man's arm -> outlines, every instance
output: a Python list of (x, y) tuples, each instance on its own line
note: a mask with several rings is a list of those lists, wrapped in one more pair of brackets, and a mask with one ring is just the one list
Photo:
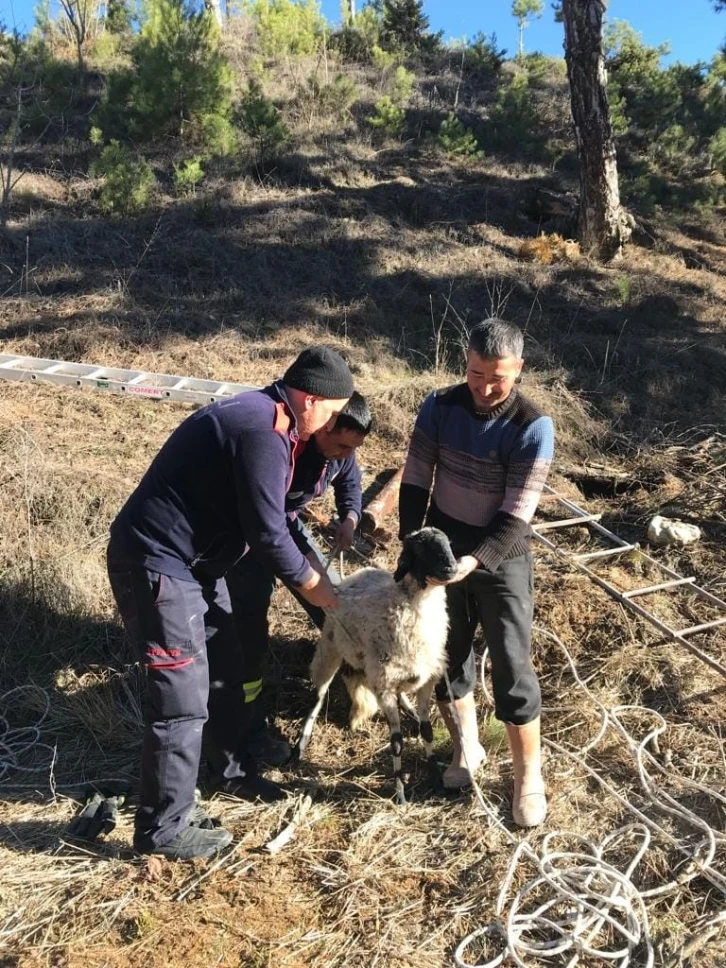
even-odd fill
[(313, 571), (302, 552), (297, 548), (288, 528), (285, 510), (285, 495), (290, 471), (288, 444), (282, 435), (272, 432), (252, 431), (240, 436), (235, 461), (238, 512), (243, 533), (251, 549), (264, 560), (281, 579), (295, 586), (301, 586), (313, 578)]
[(438, 415), (435, 394), (430, 394), (424, 402), (416, 420), (407, 456), (399, 494), (399, 537), (403, 538), (408, 534), (422, 527), (425, 519), (433, 477), (439, 453), (439, 438)]
[(529, 526), (537, 508), (553, 457), (554, 443), (554, 430), (551, 418), (541, 415), (524, 429), (511, 456), (507, 471), (505, 495), (503, 503), (485, 530), (485, 536), (473, 552), (473, 556), (485, 570), (493, 572), (507, 556), (513, 545), (529, 533)]
[(352, 546), (356, 527), (361, 518), (362, 506), (362, 497), (361, 474), (354, 453), (344, 460), (332, 479), (332, 483), (339, 522), (336, 531), (335, 543), (340, 550), (346, 550)]

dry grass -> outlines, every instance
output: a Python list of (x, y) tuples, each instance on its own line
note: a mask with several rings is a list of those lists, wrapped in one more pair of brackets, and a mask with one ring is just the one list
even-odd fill
[[(380, 149), (316, 121), (294, 158), (262, 179), (248, 172), (211, 181), (192, 203), (164, 198), (148, 217), (110, 223), (97, 217), (86, 181), (29, 177), (12, 217), (0, 271), (3, 305), (0, 350), (258, 384), (274, 379), (301, 347), (322, 339), (345, 351), (376, 415), (376, 431), (360, 455), (367, 489), (401, 463), (417, 407), (430, 389), (458, 380), (462, 328), (486, 314), (502, 313), (526, 328), (528, 364), (523, 389), (556, 417), (558, 447), (553, 483), (627, 539), (644, 541), (648, 518), (657, 511), (703, 524), (705, 539), (689, 549), (655, 551), (659, 559), (723, 597), (725, 560), (723, 396), (726, 374), (722, 312), (726, 294), (721, 247), (674, 222), (662, 225), (653, 249), (631, 247), (618, 268), (592, 266), (585, 260), (519, 257), (544, 245), (520, 211), (529, 182), (549, 177), (544, 170), (487, 159), (474, 170), (398, 144)], [(35, 682), (51, 699), (37, 745), (22, 757), (37, 773), (7, 770), (0, 805), (0, 963), (27, 968), (110, 966), (439, 967), (466, 933), (490, 920), (512, 850), (511, 840), (468, 796), (446, 799), (428, 791), (420, 747), (411, 741), (404, 750), (413, 803), (402, 811), (392, 807), (386, 729), (380, 721), (355, 738), (347, 732), (344, 693), (334, 686), (304, 766), (279, 777), (296, 796), (314, 789), (315, 803), (292, 843), (274, 858), (259, 850), (289, 819), (294, 803), (253, 807), (217, 797), (209, 807), (236, 834), (234, 854), (201, 881), (205, 866), (142, 860), (131, 852), (131, 807), (103, 845), (74, 845), (65, 830), (77, 807), (70, 784), (102, 777), (136, 777), (142, 685), (123, 640), (102, 566), (107, 525), (164, 440), (188, 411), (184, 407), (31, 384), (0, 384), (0, 691)], [(723, 832), (723, 803), (685, 788), (678, 777), (693, 778), (723, 792), (725, 687), (716, 674), (624, 611), (564, 563), (537, 552), (537, 623), (560, 634), (595, 697), (606, 706), (641, 704), (666, 716), (668, 727), (661, 744), (667, 791)], [(304, 617), (281, 592), (273, 605), (269, 705), (282, 732), (294, 740), (311, 698), (305, 669), (315, 638)], [(581, 766), (550, 748), (546, 768), (552, 811), (545, 830), (525, 835), (536, 848), (547, 829), (602, 836), (629, 820), (621, 803)], [(598, 706), (578, 687), (560, 650), (538, 634), (534, 648), (546, 705), (545, 736), (569, 750), (585, 745), (598, 731)], [(694, 880), (685, 889), (648, 903), (660, 965), (724, 902), (706, 881)], [(634, 759), (610, 729), (585, 764), (682, 840), (689, 832), (663, 817), (643, 793)], [(492, 759), (482, 778), (483, 795), (509, 831), (511, 767), (498, 729), (479, 693)], [(627, 474), (632, 488), (584, 497), (570, 478), (574, 469), (599, 463)], [(714, 615), (681, 592), (652, 599), (654, 611), (679, 627)], [(657, 836), (635, 882), (648, 886), (670, 879), (677, 851)], [(43, 716), (42, 693), (26, 690), (1, 703), (12, 728), (31, 726)], [(637, 554), (598, 571), (630, 588), (653, 578)], [(392, 564), (397, 546), (383, 534), (361, 544), (349, 563)], [(726, 961), (726, 940), (718, 933), (685, 964), (708, 968)], [(581, 529), (557, 537), (574, 551), (594, 548), (593, 537)], [(724, 632), (699, 640), (721, 662), (726, 656)], [(640, 712), (627, 722), (639, 737), (650, 721)], [(440, 758), (449, 755), (444, 730), (435, 722)], [(520, 887), (531, 873), (525, 863), (514, 877)], [(726, 875), (721, 846), (714, 866)]]
[[(314, 734), (308, 764), (279, 778), (293, 791), (317, 790), (313, 808), (291, 844), (274, 859), (258, 851), (289, 820), (292, 804), (257, 807), (217, 798), (210, 807), (236, 835), (235, 854), (180, 901), (175, 900), (206, 868), (141, 860), (130, 850), (131, 812), (103, 845), (80, 846), (67, 839), (66, 826), (76, 808), (66, 783), (106, 776), (135, 776), (141, 685), (123, 647), (102, 568), (103, 536), (116, 507), (185, 409), (38, 385), (13, 384), (0, 387), (4, 404), (0, 432), (2, 451), (3, 684), (35, 682), (50, 692), (52, 711), (42, 727), (42, 740), (54, 747), (55, 797), (43, 772), (31, 776), (32, 789), (8, 788), (0, 812), (3, 871), (1, 922), (8, 963), (33, 966), (267, 964), (298, 966), (441, 965), (464, 934), (490, 919), (512, 847), (469, 797), (443, 799), (429, 794), (419, 746), (409, 742), (404, 756), (414, 803), (400, 811), (391, 804), (386, 730), (380, 721), (356, 738), (347, 733), (343, 690), (333, 689), (327, 715)], [(560, 633), (598, 698), (607, 705), (641, 702), (666, 714), (670, 726), (662, 746), (674, 775), (668, 789), (720, 830), (724, 821), (719, 803), (693, 797), (676, 783), (680, 774), (721, 789), (724, 765), (718, 723), (724, 719), (724, 685), (706, 667), (658, 639), (579, 576), (546, 556), (538, 556), (538, 622)], [(274, 604), (270, 707), (284, 733), (294, 738), (311, 696), (304, 672), (313, 633), (282, 593)], [(550, 752), (546, 769), (552, 808), (547, 828), (576, 832), (608, 831), (628, 820), (621, 806), (576, 765)], [(400, 461), (405, 432), (427, 386), (358, 352), (361, 368), (378, 387), (372, 398), (382, 413), (401, 412), (378, 432), (361, 457), (370, 474)], [(595, 736), (598, 710), (579, 691), (558, 651), (538, 636), (536, 653), (547, 708), (546, 735), (574, 749)], [(697, 917), (719, 905), (706, 886), (694, 881), (687, 890), (651, 905), (654, 937), (665, 953), (687, 940)], [(587, 759), (603, 778), (648, 811), (632, 759), (610, 733)], [(508, 810), (510, 765), (493, 731), (492, 761), (481, 782), (485, 798), (512, 831)], [(676, 857), (671, 846), (656, 838), (641, 876), (646, 887), (667, 880)], [(41, 708), (37, 696), (26, 695), (8, 709), (12, 725), (34, 722)], [(638, 499), (592, 502), (622, 516), (658, 499), (650, 492)], [(698, 480), (709, 480), (706, 452), (689, 448), (670, 459), (699, 466)], [(718, 964), (719, 940), (711, 940), (702, 958), (698, 965)], [(667, 598), (668, 616), (682, 619), (689, 613)], [(377, 563), (391, 563), (394, 547), (375, 551)], [(445, 758), (448, 745), (437, 725), (439, 755)], [(521, 886), (531, 874), (525, 863), (514, 882)], [(726, 641), (714, 638), (715, 655), (726, 653)], [(711, 568), (723, 549), (709, 548)], [(570, 420), (582, 405), (573, 397)], [(8, 782), (28, 780), (11, 771)], [(542, 833), (528, 835), (535, 847)]]
[(537, 261), (545, 265), (550, 265), (555, 262), (578, 263), (582, 258), (579, 243), (572, 240), (565, 240), (558, 232), (547, 235), (543, 233), (533, 240), (524, 240), (519, 249), (520, 258), (530, 261)]

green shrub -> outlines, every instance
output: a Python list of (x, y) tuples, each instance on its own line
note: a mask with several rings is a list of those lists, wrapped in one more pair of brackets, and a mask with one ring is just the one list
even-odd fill
[(297, 97), (297, 102), (307, 116), (309, 123), (317, 116), (342, 120), (350, 116), (350, 109), (358, 95), (357, 85), (351, 78), (345, 75), (337, 75), (332, 82), (322, 85), (316, 75), (311, 75)]
[(652, 145), (650, 153), (655, 160), (664, 166), (677, 171), (691, 166), (693, 161), (693, 154), (696, 143), (696, 139), (685, 131), (681, 124), (673, 124), (663, 130)]
[(385, 95), (375, 103), (375, 114), (367, 118), (368, 123), (375, 129), (388, 136), (394, 137), (400, 135), (404, 127), (406, 114), (403, 108), (395, 104), (390, 96)]
[(243, 10), (249, 14), (255, 24), (260, 50), (266, 56), (273, 58), (285, 56), (298, 56), (310, 54), (317, 50), (325, 33), (327, 24), (321, 13), (317, 0), (244, 0)]
[(473, 134), (453, 112), (441, 123), (437, 138), (439, 144), (444, 151), (451, 156), (476, 157), (481, 157), (483, 153), (480, 149), (476, 138)]
[(105, 102), (96, 116), (104, 130), (130, 134), (142, 142), (171, 135), (197, 135), (210, 127), (209, 118), (228, 119), (231, 109), (232, 78), (230, 69), (219, 47), (219, 32), (212, 16), (205, 11), (196, 13), (188, 0), (145, 0), (145, 19), (141, 31), (131, 50), (133, 69), (117, 72), (110, 77)]
[(223, 157), (233, 155), (239, 150), (239, 143), (238, 134), (230, 118), (225, 115), (217, 113), (202, 115), (189, 126), (189, 140), (203, 146), (206, 150), (206, 154)]
[(726, 126), (719, 128), (708, 144), (713, 166), (724, 175), (726, 175)]
[(409, 100), (413, 91), (414, 85), (416, 79), (414, 74), (402, 66), (398, 66), (396, 70), (390, 85), (389, 93), (394, 103), (401, 105)]
[(548, 56), (540, 52), (533, 52), (525, 55), (523, 62), (529, 76), (530, 84), (536, 87), (541, 87), (546, 85), (548, 81), (563, 81), (567, 75), (567, 68), (564, 58)]
[(533, 96), (529, 86), (528, 77), (524, 72), (514, 75), (510, 83), (500, 88), (490, 116), (496, 146), (504, 148), (516, 148), (521, 154), (533, 150), (534, 140), (539, 127)]
[(107, 32), (113, 35), (126, 35), (131, 33), (133, 18), (129, 4), (126, 0), (107, 0), (106, 6), (105, 27)]
[(91, 164), (91, 175), (105, 179), (99, 197), (100, 205), (104, 210), (115, 214), (126, 215), (142, 211), (148, 204), (156, 183), (154, 174), (147, 162), (142, 158), (134, 158), (126, 147), (121, 145), (114, 139), (103, 149), (100, 157)]
[(103, 32), (94, 39), (92, 47), (92, 57), (95, 63), (102, 65), (107, 65), (118, 58), (121, 50), (122, 40), (121, 36), (107, 32)]
[(380, 50), (381, 16), (373, 4), (366, 4), (357, 15), (354, 20), (344, 20), (343, 27), (332, 37), (333, 45), (341, 54), (345, 60), (361, 62), (368, 62), (373, 60), (373, 52), (376, 48)]
[(398, 59), (399, 55), (397, 53), (386, 50), (376, 44), (371, 51), (371, 60), (374, 67), (382, 73), (384, 73), (392, 68)]
[(489, 37), (480, 32), (467, 42), (464, 48), (464, 66), (471, 72), (479, 73), (485, 76), (495, 77), (499, 75), (507, 53), (506, 49), (498, 48), (496, 33), (492, 33)]
[(272, 101), (266, 97), (259, 82), (255, 80), (251, 80), (246, 91), (241, 100), (237, 114), (237, 120), (240, 127), (255, 143), (260, 154), (265, 158), (273, 155), (289, 140), (289, 133), (281, 119), (279, 111)]
[(429, 19), (423, 12), (423, 0), (382, 0), (381, 46), (385, 49), (409, 54), (418, 52), (433, 53), (440, 47), (442, 32), (433, 35), (429, 30)]
[(628, 132), (630, 125), (630, 120), (627, 113), (626, 101), (616, 83), (609, 81), (608, 86), (608, 98), (610, 110), (610, 117), (613, 137), (620, 137), (624, 135)]
[(197, 185), (203, 180), (205, 174), (202, 164), (202, 160), (201, 156), (195, 156), (184, 161), (178, 166), (174, 166), (174, 187), (178, 194), (187, 196), (195, 194)]
[(632, 302), (633, 296), (633, 291), (632, 280), (626, 275), (622, 275), (614, 278), (614, 283), (615, 297), (619, 305), (624, 308)]

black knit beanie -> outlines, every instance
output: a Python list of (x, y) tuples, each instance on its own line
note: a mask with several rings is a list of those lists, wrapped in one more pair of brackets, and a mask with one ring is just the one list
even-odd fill
[(325, 345), (315, 345), (303, 350), (284, 375), (283, 381), (286, 386), (297, 389), (309, 394), (329, 399), (340, 399), (350, 397), (354, 391), (353, 379), (347, 364), (339, 353)]

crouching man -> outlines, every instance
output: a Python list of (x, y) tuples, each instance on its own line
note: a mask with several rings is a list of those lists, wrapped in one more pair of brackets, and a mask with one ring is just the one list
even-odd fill
[(268, 796), (268, 781), (258, 775), (254, 759), (238, 751), (238, 736), (227, 728), (239, 706), (239, 694), (229, 688), (231, 664), (242, 668), (243, 641), (237, 636), (225, 574), (249, 550), (276, 575), (294, 587), (310, 604), (326, 610), (336, 608), (336, 595), (329, 578), (313, 567), (291, 537), (286, 520), (285, 496), (292, 479), (296, 455), (313, 433), (332, 424), (354, 391), (349, 367), (338, 353), (322, 345), (304, 350), (279, 381), (262, 390), (243, 393), (209, 405), (189, 416), (166, 442), (111, 527), (108, 567), (112, 589), (126, 628), (146, 668), (146, 722), (143, 736), (139, 807), (135, 819), (135, 849), (174, 858), (208, 857), (229, 843), (232, 835), (211, 823), (194, 799), (205, 728), (216, 750), (215, 781), (229, 794)]
[[(343, 552), (352, 546), (357, 525), (360, 521), (362, 501), (361, 474), (356, 459), (356, 449), (364, 442), (372, 427), (372, 417), (367, 401), (355, 391), (332, 427), (324, 427), (312, 436), (297, 457), (291, 485), (285, 503), (288, 525), (294, 541), (316, 570), (325, 572), (327, 566), (317, 545), (300, 518), (300, 512), (313, 501), (323, 496), (329, 485), (333, 489), (338, 520), (335, 527), (334, 548)], [(275, 737), (269, 730), (263, 703), (263, 668), (269, 641), (268, 613), (277, 577), (266, 562), (254, 553), (246, 555), (227, 572), (226, 581), (231, 598), (233, 613), (242, 647), (239, 653), (242, 667), (231, 679), (232, 686), (243, 698), (243, 704), (230, 728), (237, 731), (240, 755), (248, 754), (260, 766), (281, 766), (291, 757), (291, 748), (285, 740)], [(311, 603), (295, 586), (284, 582), (320, 630), (326, 617), (323, 609)], [(333, 564), (327, 572), (335, 585), (340, 579)]]
[(505, 725), (514, 767), (513, 815), (516, 825), (528, 827), (540, 824), (546, 817), (547, 805), (541, 767), (540, 732), (540, 687), (531, 663), (531, 629), (533, 614), (533, 569), (530, 527), (553, 456), (554, 434), (552, 421), (514, 386), (523, 366), (523, 334), (515, 325), (491, 318), (473, 327), (468, 343), (466, 383), (430, 394), (420, 410), (409, 449), (400, 492), (400, 533), (402, 537), (427, 523), (445, 531), (459, 560), (459, 573), (447, 589), (450, 628), (447, 649), (454, 708), (444, 680), (435, 688), (440, 710), (453, 740), (454, 756), (443, 777), (444, 786), (453, 790), (471, 784), (472, 774), (487, 758), (479, 739), (474, 694), (476, 675), (473, 637), (480, 622), (491, 660), (495, 714)]

